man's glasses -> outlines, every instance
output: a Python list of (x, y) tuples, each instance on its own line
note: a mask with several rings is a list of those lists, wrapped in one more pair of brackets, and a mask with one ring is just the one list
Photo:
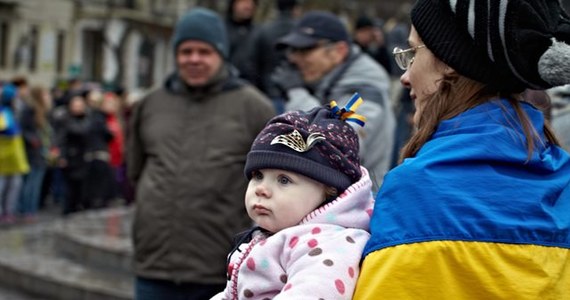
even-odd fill
[(421, 45), (413, 47), (406, 49), (402, 49), (398, 47), (394, 47), (393, 54), (397, 64), (403, 71), (407, 70), (413, 62), (415, 57), (416, 51), (418, 49), (427, 47), (424, 45)]

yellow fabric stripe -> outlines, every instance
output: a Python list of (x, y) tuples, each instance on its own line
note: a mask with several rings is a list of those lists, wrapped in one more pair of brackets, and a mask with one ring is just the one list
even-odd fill
[(353, 299), (484, 299), (554, 299), (559, 300), (570, 299), (570, 249), (530, 245), (451, 241), (437, 241), (402, 245), (387, 248), (371, 253), (365, 258)]
[(354, 119), (358, 120), (362, 122), (364, 122), (368, 119), (365, 118), (367, 117), (357, 114), (354, 113), (349, 116), (348, 115), (348, 119)]
[(12, 136), (8, 136), (0, 135), (0, 176), (19, 175), (28, 173), (30, 168), (28, 162), (25, 150), (25, 144), (21, 135)]
[(363, 102), (363, 101), (362, 97), (360, 97), (349, 107), (347, 107), (347, 110), (354, 111), (356, 111)]

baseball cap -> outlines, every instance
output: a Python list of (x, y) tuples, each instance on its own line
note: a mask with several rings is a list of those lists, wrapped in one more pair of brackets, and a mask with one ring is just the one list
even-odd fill
[(311, 11), (304, 15), (294, 27), (290, 33), (278, 40), (276, 44), (276, 49), (282, 49), (287, 47), (303, 49), (317, 46), (320, 40), (328, 40), (333, 42), (342, 41), (349, 41), (349, 35), (347, 30), (339, 18), (335, 15), (329, 12), (321, 11)]

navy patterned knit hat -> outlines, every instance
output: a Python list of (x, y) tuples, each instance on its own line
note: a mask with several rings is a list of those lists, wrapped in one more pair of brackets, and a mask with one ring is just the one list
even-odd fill
[(352, 111), (363, 101), (357, 93), (345, 108), (339, 109), (333, 101), (330, 105), (316, 108), (308, 112), (294, 111), (279, 115), (270, 120), (256, 138), (248, 155), (244, 172), (247, 178), (251, 180), (253, 171), (263, 169), (280, 169), (298, 173), (335, 188), (340, 193), (361, 178), (359, 155), (359, 140), (356, 132), (346, 121), (352, 121), (364, 126), (364, 118)]
[(412, 23), (426, 46), (441, 60), (461, 74), (472, 79), (492, 85), (506, 92), (519, 92), (526, 88), (543, 89), (570, 83), (570, 19), (557, 0), (418, 0), (411, 11)]

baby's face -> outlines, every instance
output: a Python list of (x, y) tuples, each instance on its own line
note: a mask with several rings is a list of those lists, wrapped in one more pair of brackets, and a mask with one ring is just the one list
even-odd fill
[(254, 172), (248, 186), (245, 197), (245, 203), (248, 214), (255, 223), (265, 229), (274, 233), (286, 228), (296, 225), (308, 214), (322, 204), (325, 199), (325, 185), (314, 180), (297, 173), (276, 169), (263, 169)]

